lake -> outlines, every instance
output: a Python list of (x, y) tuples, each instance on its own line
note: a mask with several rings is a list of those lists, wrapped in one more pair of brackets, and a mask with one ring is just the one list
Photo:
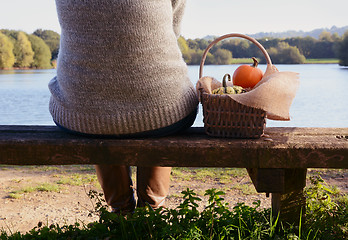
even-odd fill
[[(290, 110), (291, 121), (267, 121), (267, 126), (310, 127), (348, 127), (348, 113), (347, 109), (348, 101), (348, 68), (341, 67), (336, 64), (307, 64), (303, 65), (276, 65), (280, 71), (291, 71), (300, 73), (300, 87), (295, 98)], [(50, 79), (54, 77), (56, 73), (55, 69), (47, 70), (0, 70), (0, 125), (54, 125), (48, 110), (48, 103), (50, 94), (47, 86)], [(206, 65), (204, 68), (203, 76), (212, 76), (220, 80), (226, 72), (231, 74), (240, 65), (228, 65), (218, 66)], [(189, 66), (189, 74), (191, 81), (195, 84), (198, 79), (199, 66)], [(203, 126), (201, 106), (194, 126)], [(260, 68), (264, 71), (266, 65), (260, 65)]]

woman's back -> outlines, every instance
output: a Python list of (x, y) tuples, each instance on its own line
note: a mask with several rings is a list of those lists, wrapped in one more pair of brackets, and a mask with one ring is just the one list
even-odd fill
[(60, 49), (57, 68), (57, 77), (50, 82), (49, 87), (52, 93), (50, 108), (51, 114), (57, 123), (69, 129), (80, 132), (94, 134), (129, 134), (148, 131), (168, 126), (182, 119), (191, 113), (197, 107), (197, 99), (195, 91), (187, 75), (187, 68), (177, 44), (178, 27), (182, 14), (180, 5), (182, 1), (159, 0), (95, 0), (91, 1), (77, 0), (72, 1), (56, 0), (58, 15), (62, 30)]

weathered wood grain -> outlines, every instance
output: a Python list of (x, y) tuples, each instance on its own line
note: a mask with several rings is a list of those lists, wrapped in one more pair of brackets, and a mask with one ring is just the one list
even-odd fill
[(0, 164), (27, 165), (85, 164), (111, 164), (109, 163), (144, 166), (175, 166), (198, 167), (228, 167), (251, 168), (348, 168), (348, 128), (266, 128), (265, 133), (270, 136), (258, 139), (233, 139), (215, 138), (207, 136), (202, 128), (191, 128), (187, 133), (168, 137), (158, 138), (130, 139), (90, 138), (68, 134), (61, 131), (55, 126), (0, 126)]
[(306, 201), (303, 189), (306, 185), (306, 177), (307, 169), (298, 168), (300, 169), (293, 169), (289, 168), (285, 169), (259, 168), (261, 169), (248, 169), (248, 173), (257, 191), (260, 192), (272, 193), (272, 211), (276, 218), (279, 215), (284, 222), (297, 225), (301, 217), (303, 220), (305, 216)]
[(54, 126), (0, 126), (0, 164), (19, 165), (53, 165), (76, 164), (114, 164), (140, 166), (163, 166), (204, 167), (228, 167), (247, 168), (254, 185), (259, 192), (272, 193), (272, 207), (276, 217), (279, 212), (281, 218), (290, 223), (298, 224), (300, 213), (305, 207), (305, 199), (303, 193), (307, 168), (348, 168), (348, 128), (266, 128), (264, 137), (257, 139), (238, 139), (216, 138), (210, 137), (205, 134), (203, 128), (192, 128), (185, 134), (159, 138), (129, 139), (97, 138), (89, 138), (65, 133)]
[(283, 194), (300, 189), (304, 188), (306, 184), (306, 175), (307, 169), (299, 168), (276, 169), (274, 168), (252, 168), (247, 170), (249, 175), (257, 192), (272, 193), (279, 193)]

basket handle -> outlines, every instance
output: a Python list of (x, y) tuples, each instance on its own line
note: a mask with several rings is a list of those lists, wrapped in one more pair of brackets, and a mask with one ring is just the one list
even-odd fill
[(269, 55), (263, 46), (255, 39), (246, 35), (237, 33), (230, 33), (232, 34), (227, 34), (215, 39), (213, 42), (211, 42), (205, 50), (202, 57), (200, 65), (199, 76), (199, 78), (201, 78), (203, 74), (203, 66), (208, 52), (212, 47), (214, 45), (220, 41), (226, 39), (226, 38), (237, 37), (243, 38), (248, 40), (255, 44), (262, 52), (266, 58), (267, 64), (272, 65), (272, 63)]

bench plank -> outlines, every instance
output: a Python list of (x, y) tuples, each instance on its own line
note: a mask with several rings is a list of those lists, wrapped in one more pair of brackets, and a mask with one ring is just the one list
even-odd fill
[(305, 207), (304, 189), (307, 168), (348, 168), (348, 128), (266, 128), (265, 132), (267, 136), (257, 139), (237, 139), (215, 138), (206, 135), (203, 128), (192, 128), (184, 134), (158, 138), (130, 139), (92, 138), (68, 134), (53, 126), (0, 126), (0, 164), (19, 165), (53, 165), (76, 164), (121, 164), (133, 166), (213, 167), (231, 167), (246, 168), (258, 192), (272, 193), (272, 204), (274, 216), (279, 216), (286, 222), (298, 224), (300, 213)]
[(237, 139), (215, 138), (206, 135), (203, 128), (192, 128), (184, 134), (158, 138), (130, 139), (90, 138), (68, 134), (60, 130), (55, 126), (12, 126), (0, 125), (0, 164), (17, 165), (54, 165), (77, 164), (122, 164), (134, 166), (212, 167), (263, 168), (348, 168), (348, 128), (286, 128), (282, 127), (266, 128), (265, 133), (271, 136), (258, 139)]

